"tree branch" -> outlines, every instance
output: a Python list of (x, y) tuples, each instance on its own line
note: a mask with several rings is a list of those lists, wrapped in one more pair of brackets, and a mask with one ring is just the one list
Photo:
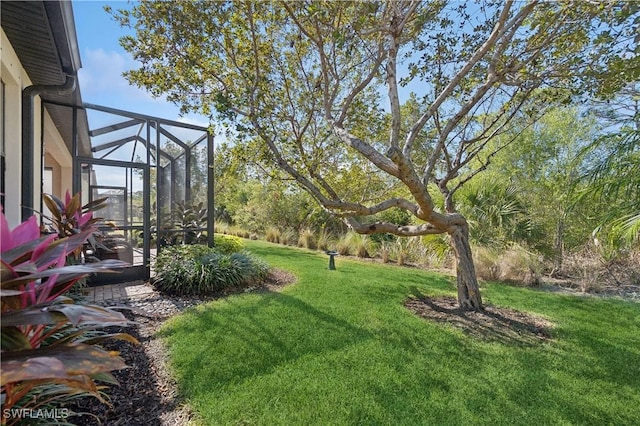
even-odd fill
[[(523, 8), (511, 21), (507, 22), (513, 0), (507, 0), (493, 29), (492, 32), (485, 42), (481, 45), (462, 68), (439, 94), (430, 107), (417, 121), (413, 126), (407, 135), (403, 151), (408, 157), (419, 133), (426, 123), (434, 114), (451, 94), (473, 67), (483, 59), (489, 50), (493, 47), (508, 28), (520, 25), (522, 21), (533, 9), (537, 1), (533, 1)], [(434, 156), (438, 156), (444, 142), (438, 144), (434, 151)], [(490, 68), (487, 77), (487, 81), (493, 81), (495, 77)], [(428, 169), (433, 170), (433, 164)], [(431, 173), (425, 173), (427, 176)]]

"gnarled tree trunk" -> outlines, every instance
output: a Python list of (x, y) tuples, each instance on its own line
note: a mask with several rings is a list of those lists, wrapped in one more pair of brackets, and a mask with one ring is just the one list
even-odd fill
[(448, 231), (455, 254), (456, 260), (457, 287), (458, 295), (458, 302), (461, 308), (469, 310), (484, 310), (475, 271), (469, 240), (469, 232), (468, 225), (466, 224), (452, 226)]

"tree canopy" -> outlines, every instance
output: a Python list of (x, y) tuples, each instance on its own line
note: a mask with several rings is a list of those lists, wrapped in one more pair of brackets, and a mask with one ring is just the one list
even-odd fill
[[(224, 122), (239, 141), (259, 141), (257, 156), (283, 170), (328, 211), (343, 219), (358, 233), (389, 233), (404, 236), (447, 233), (457, 256), (458, 298), (464, 307), (482, 308), (468, 242), (468, 224), (456, 208), (454, 196), (464, 184), (488, 167), (494, 155), (515, 140), (514, 128), (524, 129), (544, 115), (550, 107), (590, 95), (614, 93), (638, 75), (637, 52), (638, 5), (625, 2), (525, 2), (501, 1), (450, 2), (440, 1), (357, 2), (177, 2), (143, 1), (114, 14), (121, 23), (134, 29), (135, 35), (123, 38), (122, 44), (142, 66), (127, 73), (129, 81), (181, 105), (184, 111), (197, 110)], [(409, 226), (383, 221), (372, 223), (363, 218), (398, 207), (415, 218)], [(444, 199), (442, 207), (434, 203), (434, 191), (439, 191)]]

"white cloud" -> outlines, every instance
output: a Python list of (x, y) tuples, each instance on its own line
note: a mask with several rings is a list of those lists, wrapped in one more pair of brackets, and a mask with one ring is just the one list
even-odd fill
[(139, 68), (140, 64), (134, 60), (128, 53), (115, 50), (109, 50), (102, 48), (84, 50), (82, 56), (83, 67), (79, 70), (79, 80), (83, 100), (86, 102), (163, 118), (201, 126), (206, 128), (210, 125), (206, 117), (196, 114), (191, 114), (183, 117), (179, 117), (179, 107), (167, 101), (165, 96), (155, 98), (146, 91), (129, 84), (122, 74), (126, 71)]
[(176, 121), (183, 123), (188, 124), (204, 127), (206, 127), (205, 128), (209, 126), (209, 122), (205, 121), (200, 118), (195, 118), (187, 116), (183, 116), (176, 119)]
[(107, 51), (101, 48), (96, 49), (85, 49), (82, 59), (83, 65), (79, 72), (79, 79), (82, 93), (84, 98), (88, 100), (93, 99), (99, 99), (103, 97), (116, 97), (122, 99), (145, 99), (152, 100), (153, 98), (149, 93), (145, 91), (130, 85), (122, 75), (127, 70), (138, 68), (139, 65), (127, 54), (114, 51)]

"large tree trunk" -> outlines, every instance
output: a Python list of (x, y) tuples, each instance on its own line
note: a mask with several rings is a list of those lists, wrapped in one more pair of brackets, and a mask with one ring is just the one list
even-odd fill
[(456, 259), (457, 288), (458, 292), (458, 301), (461, 308), (469, 310), (484, 310), (475, 271), (469, 240), (469, 235), (468, 224), (462, 225), (454, 225), (448, 232), (451, 239), (451, 243), (455, 253)]

